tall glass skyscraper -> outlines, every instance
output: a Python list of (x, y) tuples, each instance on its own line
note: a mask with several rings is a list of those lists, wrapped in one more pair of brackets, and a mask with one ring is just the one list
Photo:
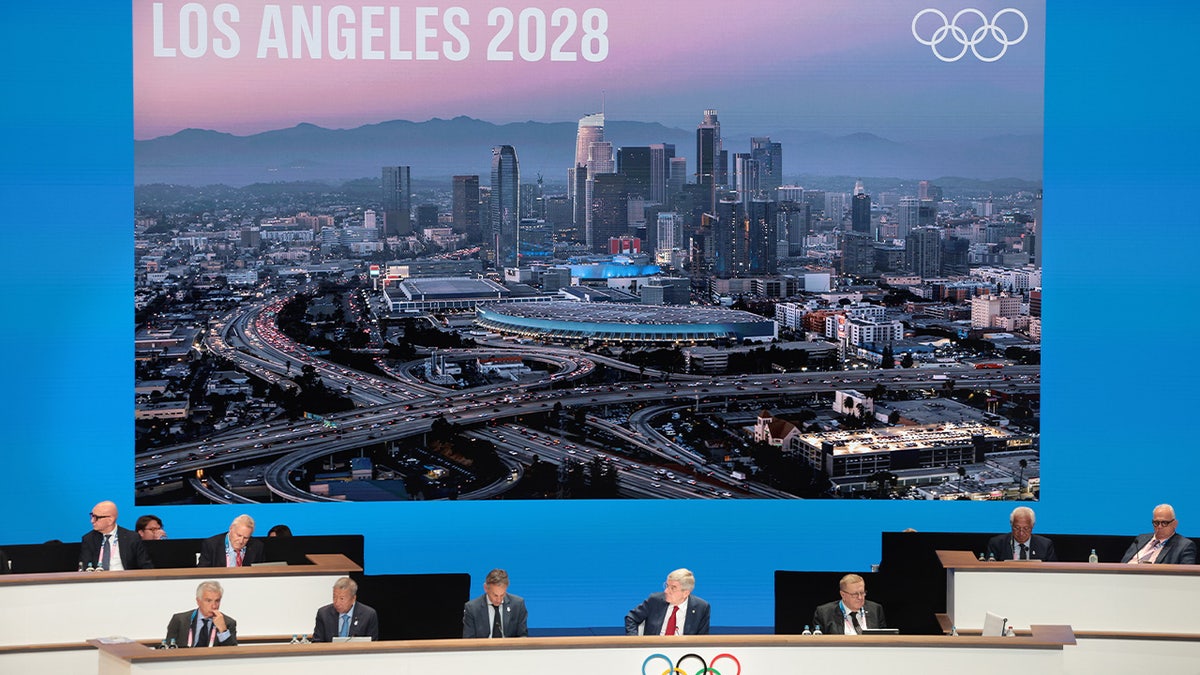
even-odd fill
[(515, 149), (509, 145), (494, 146), (492, 151), (490, 208), (492, 233), (491, 241), (495, 251), (497, 268), (519, 266), (520, 258), (519, 230), (520, 218), (519, 168)]
[(384, 213), (385, 225), (385, 236), (406, 235), (412, 232), (411, 219), (412, 211), (411, 166), (388, 166), (382, 168), (382, 209)]

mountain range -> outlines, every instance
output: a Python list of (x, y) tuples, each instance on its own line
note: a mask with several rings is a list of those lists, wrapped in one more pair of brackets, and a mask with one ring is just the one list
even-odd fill
[[(263, 182), (302, 181), (342, 181), (380, 175), (381, 166), (411, 165), (413, 180), (444, 178), (459, 174), (479, 174), (484, 185), (489, 182), (492, 146), (506, 144), (516, 148), (523, 182), (532, 182), (540, 172), (548, 183), (565, 183), (567, 170), (573, 163), (576, 129), (575, 122), (496, 124), (462, 116), (451, 119), (434, 118), (423, 122), (395, 120), (348, 129), (330, 129), (306, 123), (289, 128), (242, 136), (210, 130), (186, 129), (168, 136), (134, 141), (135, 184), (163, 183), (189, 185), (223, 184), (237, 186)], [(890, 176), (911, 179), (957, 176), (979, 180), (1014, 178), (1035, 182), (1041, 179), (1042, 142), (1040, 136), (992, 136), (975, 141), (917, 145), (899, 142), (868, 133), (834, 136), (789, 128), (760, 133), (783, 144), (784, 179), (797, 175)], [(689, 158), (688, 171), (694, 171), (695, 132), (646, 122), (610, 121), (605, 124), (605, 138), (615, 147), (670, 143), (676, 145), (676, 155)], [(750, 151), (750, 138), (724, 135), (723, 146), (730, 154)]]

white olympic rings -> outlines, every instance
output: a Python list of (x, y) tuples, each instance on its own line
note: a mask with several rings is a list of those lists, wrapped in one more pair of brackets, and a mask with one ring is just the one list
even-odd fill
[[(1004, 56), (1009, 46), (1019, 43), (1026, 37), (1030, 25), (1024, 14), (1015, 8), (1005, 8), (998, 11), (990, 20), (980, 9), (969, 8), (961, 10), (950, 20), (941, 10), (930, 8), (922, 10), (915, 15), (912, 22), (912, 34), (919, 43), (930, 46), (934, 55), (943, 62), (959, 61), (970, 49), (981, 62), (994, 62)], [(1010, 39), (1008, 35), (998, 24), (999, 19), (1008, 14), (1014, 14), (1022, 21), (1023, 28), (1019, 36)], [(929, 38), (922, 37), (917, 28), (918, 21), (927, 14), (933, 14), (942, 20), (943, 26), (937, 28)], [(977, 46), (990, 34), (1000, 45), (1000, 51), (993, 56), (984, 56), (978, 51)], [(982, 23), (969, 37), (965, 30), (957, 25), (960, 18), (966, 15), (977, 16)], [(943, 55), (939, 50), (939, 45), (949, 37), (952, 38), (963, 47), (959, 53), (949, 56)]]

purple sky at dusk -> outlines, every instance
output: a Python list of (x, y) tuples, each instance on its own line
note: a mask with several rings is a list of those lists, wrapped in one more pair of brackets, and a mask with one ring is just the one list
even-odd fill
[[(912, 37), (912, 18), (925, 7), (938, 7), (950, 17), (963, 6), (940, 6), (925, 0), (863, 0), (812, 2), (784, 0), (634, 2), (610, 0), (575, 3), (530, 2), (504, 5), (496, 0), (422, 4), (432, 9), (430, 45), (437, 60), (393, 60), (388, 57), (392, 33), (389, 12), (396, 10), (400, 19), (399, 50), (415, 51), (416, 4), (321, 3), (321, 58), (257, 56), (266, 3), (234, 0), (238, 20), (226, 16), (227, 31), (237, 33), (237, 50), (213, 22), (219, 2), (189, 3), (205, 10), (192, 16), (194, 28), (206, 19), (207, 41), (191, 44), (203, 56), (185, 57), (180, 35), (181, 1), (136, 1), (134, 7), (135, 138), (147, 139), (194, 127), (245, 135), (307, 122), (337, 129), (397, 119), (419, 121), (465, 115), (493, 122), (575, 120), (603, 105), (610, 120), (656, 121), (682, 128), (694, 127), (705, 107), (717, 108), (730, 131), (762, 132), (785, 128), (830, 133), (865, 131), (898, 139), (947, 139), (1004, 133), (1041, 133), (1044, 45), (1044, 2), (971, 2), (990, 18), (1002, 7), (1016, 7), (1029, 18), (1029, 34), (994, 63), (982, 63), (970, 53), (954, 63), (943, 63)], [(549, 25), (555, 9), (572, 5), (575, 17), (591, 6), (607, 12), (608, 56), (601, 62), (551, 62), (551, 45), (563, 30)], [(545, 56), (530, 63), (517, 54), (516, 31), (501, 46), (514, 52), (512, 61), (488, 60), (489, 44), (498, 29), (488, 25), (488, 11), (497, 6), (541, 8), (546, 18)], [(349, 8), (356, 45), (355, 59), (332, 59), (328, 33), (329, 16), (338, 7)], [(462, 51), (442, 23), (451, 6), (464, 9), (470, 23), (460, 28), (470, 42), (464, 59), (453, 61), (440, 48), (445, 41)], [(363, 6), (381, 7), (373, 24), (380, 33), (371, 43), (383, 59), (363, 60)], [(293, 57), (292, 4), (280, 3), (284, 44)], [(160, 52), (175, 49), (175, 57), (155, 55), (155, 4), (162, 10)], [(565, 49), (579, 54), (582, 31), (579, 27)], [(1021, 26), (1011, 14), (998, 24), (1011, 33)], [(969, 35), (981, 24), (968, 16), (960, 21)], [(983, 41), (980, 50), (994, 55), (998, 43)], [(298, 3), (310, 15), (317, 4)]]

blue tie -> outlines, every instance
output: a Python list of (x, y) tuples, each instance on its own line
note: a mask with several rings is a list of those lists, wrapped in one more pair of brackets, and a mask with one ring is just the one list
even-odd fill
[(340, 620), (339, 637), (349, 637), (349, 624), (350, 614), (342, 614)]
[(110, 541), (111, 535), (104, 535), (104, 541), (102, 546), (102, 550), (100, 562), (100, 566), (102, 570), (109, 570), (111, 561), (111, 545)]

